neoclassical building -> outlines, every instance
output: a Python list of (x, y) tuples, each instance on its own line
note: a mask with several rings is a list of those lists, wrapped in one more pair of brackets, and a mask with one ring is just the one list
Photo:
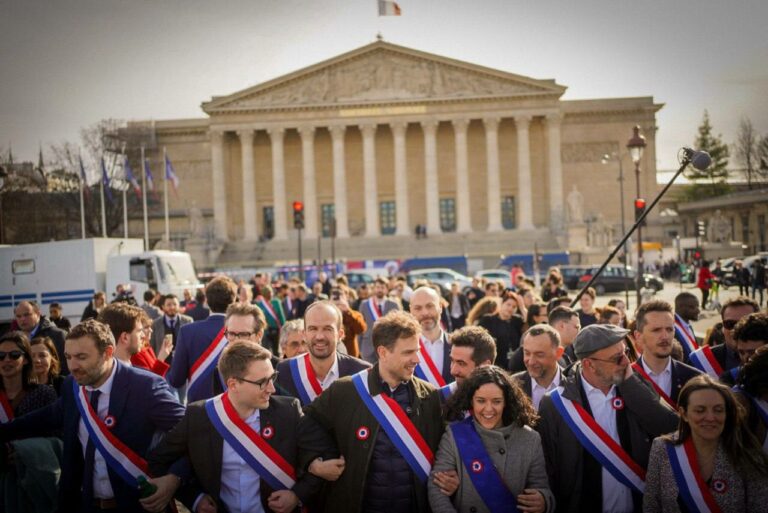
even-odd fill
[[(236, 262), (288, 258), (295, 242), (291, 202), (302, 201), (305, 212), (305, 239), (327, 236), (335, 219), (337, 243), (352, 258), (390, 258), (404, 252), (412, 256), (415, 226), (422, 225), (435, 244), (419, 246), (424, 254), (450, 253), (465, 254), (532, 251), (531, 241), (548, 250), (569, 249), (566, 225), (577, 221), (567, 215), (569, 200), (580, 199), (584, 218), (589, 223), (598, 219), (619, 237), (618, 157), (622, 160), (625, 176), (625, 208), (629, 222), (635, 189), (633, 167), (624, 147), (634, 125), (640, 125), (648, 143), (641, 168), (641, 194), (649, 196), (657, 190), (655, 175), (655, 114), (662, 106), (649, 97), (562, 101), (566, 88), (552, 80), (535, 79), (398, 46), (381, 40), (251, 88), (202, 103), (203, 118), (152, 122), (156, 144), (148, 157), (159, 162), (165, 147), (183, 184), (178, 197), (172, 197), (173, 231), (180, 235), (190, 231), (184, 215), (193, 207), (201, 210), (217, 239), (226, 242), (221, 259)], [(154, 219), (151, 233), (162, 233), (162, 219)], [(134, 221), (131, 230), (140, 234), (140, 225)], [(616, 156), (604, 163), (605, 154)]]

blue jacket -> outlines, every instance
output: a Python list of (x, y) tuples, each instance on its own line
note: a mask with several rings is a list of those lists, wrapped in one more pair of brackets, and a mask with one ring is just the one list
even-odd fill
[[(180, 330), (171, 367), (166, 377), (171, 386), (178, 388), (183, 386), (188, 379), (191, 367), (211, 344), (221, 330), (225, 323), (225, 316), (221, 314), (212, 314), (207, 319), (182, 326)], [(201, 382), (187, 391), (187, 397), (188, 403), (208, 399), (214, 396), (213, 380), (216, 372), (212, 371), (203, 377)]]
[[(126, 366), (115, 359), (116, 370), (110, 395), (109, 412), (116, 421), (111, 431), (119, 440), (142, 458), (146, 457), (155, 433), (168, 431), (180, 421), (184, 414), (185, 409), (175, 398), (165, 381), (158, 376), (144, 370)], [(38, 436), (52, 430), (63, 430), (63, 453), (59, 494), (59, 511), (80, 511), (89, 509), (93, 498), (82, 496), (82, 482), (84, 470), (84, 450), (78, 438), (79, 410), (75, 402), (73, 377), (69, 375), (63, 383), (61, 396), (55, 403), (30, 413), (0, 427), (0, 441)], [(109, 468), (109, 479), (121, 512), (130, 513), (143, 511), (138, 502), (138, 491), (127, 484)]]

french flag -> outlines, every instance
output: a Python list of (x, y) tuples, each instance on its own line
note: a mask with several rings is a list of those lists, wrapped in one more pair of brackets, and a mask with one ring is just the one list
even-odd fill
[(178, 194), (179, 179), (175, 173), (173, 166), (170, 160), (166, 154), (165, 157), (165, 179), (171, 183), (173, 187), (175, 194)]

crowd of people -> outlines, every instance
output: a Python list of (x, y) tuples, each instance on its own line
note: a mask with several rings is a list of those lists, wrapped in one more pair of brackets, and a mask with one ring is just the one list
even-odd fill
[(105, 294), (97, 294), (78, 325), (59, 328), (33, 301), (17, 304), (13, 329), (0, 337), (0, 439), (5, 449), (0, 474), (3, 511), (163, 511), (179, 502), (193, 512), (327, 511), (352, 512), (623, 512), (764, 511), (768, 498), (768, 314), (752, 299), (742, 296), (723, 302), (719, 325), (702, 340), (690, 327), (700, 314), (699, 297), (684, 291), (672, 303), (652, 298), (631, 314), (622, 300), (603, 302), (591, 288), (580, 296), (576, 310), (556, 267), (539, 289), (520, 271), (511, 286), (477, 279), (465, 290), (391, 276), (352, 290), (342, 275), (333, 279), (322, 272), (311, 288), (299, 280), (272, 280), (264, 273), (240, 284), (222, 275), (182, 298), (148, 291), (139, 305), (124, 288), (107, 304)]

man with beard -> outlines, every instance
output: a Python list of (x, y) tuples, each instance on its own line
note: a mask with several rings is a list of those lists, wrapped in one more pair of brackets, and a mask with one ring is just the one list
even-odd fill
[(673, 409), (677, 409), (677, 400), (681, 389), (689, 379), (701, 374), (699, 370), (675, 360), (671, 357), (674, 339), (674, 321), (672, 305), (662, 300), (655, 300), (641, 304), (636, 313), (636, 329), (634, 334), (638, 350), (642, 355), (632, 366), (639, 375), (651, 384), (654, 389)]
[(541, 420), (537, 428), (541, 435), (548, 475), (560, 511), (585, 511), (627, 513), (641, 510), (644, 475), (641, 470), (647, 467), (652, 439), (674, 430), (677, 424), (677, 416), (633, 370), (626, 355), (626, 330), (609, 324), (596, 324), (583, 329), (574, 340), (575, 353), (579, 361), (561, 381), (561, 386), (543, 397), (539, 410)]
[(302, 423), (303, 433), (326, 433), (328, 445), (345, 458), (346, 468), (337, 480), (329, 484), (324, 511), (382, 513), (428, 511), (426, 484), (431, 468), (431, 456), (437, 449), (443, 430), (440, 400), (436, 389), (413, 375), (418, 362), (420, 324), (406, 312), (393, 312), (376, 322), (371, 336), (379, 359), (372, 369), (338, 380), (306, 408)]
[(131, 366), (131, 357), (141, 351), (141, 346), (143, 327), (142, 322), (143, 310), (139, 307), (132, 306), (126, 303), (119, 302), (110, 304), (102, 310), (97, 320), (110, 328), (115, 341), (114, 357), (122, 363)]
[(523, 336), (521, 346), (523, 350), (523, 360), (526, 370), (513, 375), (522, 389), (532, 400), (534, 408), (538, 410), (541, 400), (546, 393), (556, 388), (560, 385), (562, 374), (558, 362), (564, 350), (560, 343), (560, 337), (558, 331), (546, 324), (538, 324), (529, 328)]
[(694, 331), (690, 323), (699, 320), (700, 309), (698, 300), (696, 296), (689, 292), (682, 292), (675, 297), (675, 310), (674, 314), (675, 318), (675, 338), (681, 343), (686, 360), (689, 358), (690, 353), (698, 349), (699, 345), (696, 339)]
[(278, 385), (289, 395), (299, 399), (304, 406), (310, 403), (339, 378), (352, 375), (371, 366), (368, 362), (337, 352), (337, 348), (344, 336), (342, 313), (336, 305), (329, 301), (319, 301), (311, 304), (304, 313), (304, 330), (309, 352), (287, 360), (283, 360), (277, 365), (278, 377)]
[(416, 376), (439, 388), (455, 380), (451, 374), (450, 353), (451, 349), (447, 334), (441, 329), (440, 320), (442, 312), (441, 298), (435, 290), (428, 286), (423, 286), (414, 291), (411, 297), (410, 312), (420, 324), (422, 332), (420, 339), (420, 362), (415, 371)]
[(372, 343), (372, 332), (374, 323), (381, 317), (387, 315), (389, 312), (400, 309), (399, 305), (395, 302), (386, 298), (388, 290), (387, 280), (379, 276), (374, 282), (373, 287), (373, 295), (366, 300), (361, 302), (359, 306), (359, 310), (363, 315), (367, 328), (361, 339), (360, 353), (362, 358), (371, 363), (377, 362), (377, 354)]
[[(156, 375), (124, 365), (114, 358), (115, 342), (109, 327), (95, 320), (87, 320), (73, 327), (65, 340), (65, 354), (72, 374), (63, 383), (60, 397), (55, 403), (0, 426), (0, 442), (42, 435), (53, 430), (63, 431), (63, 449), (59, 490), (59, 511), (87, 512), (114, 511), (136, 513), (145, 511), (139, 503), (138, 477), (148, 477), (140, 469), (155, 433), (169, 431), (182, 419), (185, 410), (176, 400), (165, 381)], [(187, 476), (186, 467), (181, 463), (166, 476), (148, 481), (164, 488), (180, 476)], [(148, 500), (168, 500), (157, 492)]]

